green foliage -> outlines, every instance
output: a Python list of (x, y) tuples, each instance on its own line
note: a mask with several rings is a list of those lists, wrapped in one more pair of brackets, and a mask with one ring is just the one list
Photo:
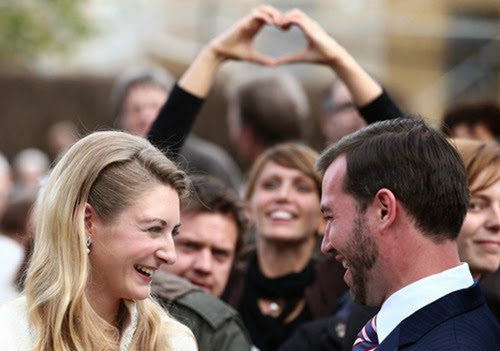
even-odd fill
[(0, 62), (7, 64), (18, 64), (27, 63), (41, 53), (54, 52), (65, 52), (80, 40), (86, 37), (91, 33), (91, 29), (81, 10), (85, 0), (2, 0), (0, 7)]

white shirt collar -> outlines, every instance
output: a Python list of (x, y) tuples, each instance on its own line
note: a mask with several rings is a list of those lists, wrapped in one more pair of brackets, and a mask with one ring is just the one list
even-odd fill
[(384, 302), (377, 316), (377, 333), (380, 344), (396, 327), (399, 323), (418, 310), (431, 303), (452, 292), (470, 287), (474, 282), (467, 263), (463, 263), (458, 266), (424, 278), (404, 287), (393, 294)]

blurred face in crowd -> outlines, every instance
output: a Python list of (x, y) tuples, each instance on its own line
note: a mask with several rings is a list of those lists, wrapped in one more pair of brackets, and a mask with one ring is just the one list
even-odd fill
[(10, 171), (0, 169), (0, 217), (1, 217), (4, 211), (7, 203), (9, 193), (12, 189), (13, 183), (12, 177)]
[(165, 102), (167, 100), (168, 94), (163, 88), (155, 84), (149, 83), (142, 83), (131, 86), (128, 90), (126, 97), (123, 103), (122, 113), (121, 116), (123, 128), (132, 133), (141, 136), (146, 136), (150, 128), (157, 116), (162, 106)]
[(136, 204), (126, 209), (114, 220), (109, 223), (103, 223), (88, 204), (86, 210), (86, 228), (92, 241), (89, 254), (92, 270), (91, 281), (88, 288), (91, 299), (97, 299), (112, 304), (121, 299), (134, 300), (141, 300), (147, 298), (150, 294), (150, 286), (154, 273), (161, 265), (174, 263), (176, 258), (173, 236), (177, 235), (180, 222), (179, 198), (177, 192), (169, 186), (158, 184), (140, 198)]
[[(472, 191), (469, 208), (458, 238), (458, 247), (461, 260), (467, 262), (475, 279), (479, 279), (483, 274), (496, 272), (500, 265), (500, 181), (497, 181), (490, 186), (484, 189), (477, 191)], [(480, 184), (485, 175), (483, 171), (475, 181)], [(475, 184), (471, 184), (471, 189), (475, 189)]]
[(345, 157), (340, 157), (332, 163), (326, 171), (323, 180), (323, 190), (321, 202), (321, 210), (326, 221), (326, 227), (322, 245), (322, 253), (332, 253), (335, 257), (346, 269), (344, 280), (350, 288), (354, 301), (364, 305), (377, 305), (384, 296), (384, 292), (377, 283), (383, 275), (375, 274), (377, 262), (379, 261), (378, 246), (369, 228), (366, 212), (362, 212), (358, 207), (355, 198), (345, 193), (342, 186), (346, 170), (346, 164)]
[(47, 146), (54, 157), (60, 155), (65, 151), (78, 140), (78, 128), (72, 121), (68, 120), (62, 120), (51, 125), (46, 134), (46, 140)]
[(333, 89), (331, 98), (332, 104), (330, 111), (325, 111), (320, 121), (321, 123), (322, 131), (327, 145), (338, 141), (344, 136), (352, 133), (366, 126), (366, 123), (359, 113), (350, 93), (345, 85), (341, 83), (337, 83)]
[(254, 189), (248, 200), (248, 212), (250, 220), (256, 227), (259, 237), (265, 240), (285, 242), (303, 242), (313, 239), (318, 232), (322, 232), (322, 223), (319, 193), (315, 181), (310, 177), (297, 169), (282, 166), (272, 161), (268, 161), (256, 177)]
[(234, 260), (238, 233), (238, 229), (234, 218), (230, 215), (212, 212), (203, 212), (199, 213), (182, 213), (181, 218), (182, 223), (181, 234), (174, 239), (177, 255), (177, 262), (171, 266), (165, 266), (164, 270), (187, 279), (208, 293), (220, 297), (225, 289)]
[(496, 142), (496, 138), (488, 127), (481, 123), (471, 126), (464, 123), (453, 126), (450, 134), (455, 138), (460, 138), (480, 140), (486, 142)]

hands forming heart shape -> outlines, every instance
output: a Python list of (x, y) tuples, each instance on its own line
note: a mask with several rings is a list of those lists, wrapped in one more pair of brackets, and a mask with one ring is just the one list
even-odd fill
[[(211, 44), (217, 56), (222, 59), (245, 60), (264, 65), (271, 66), (294, 63), (315, 63), (326, 64), (334, 66), (337, 60), (345, 51), (319, 24), (300, 10), (296, 9), (283, 13), (268, 5), (261, 5), (213, 40)], [(264, 26), (273, 26), (280, 30), (286, 31), (295, 26), (300, 29), (307, 41), (304, 51), (288, 54), (277, 59), (263, 54), (254, 49), (254, 39)]]

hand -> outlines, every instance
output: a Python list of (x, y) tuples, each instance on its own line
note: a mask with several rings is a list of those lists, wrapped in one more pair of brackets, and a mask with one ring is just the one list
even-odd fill
[(308, 44), (303, 52), (286, 55), (278, 59), (276, 64), (303, 63), (318, 63), (330, 65), (334, 70), (338, 60), (349, 53), (341, 46), (315, 21), (300, 10), (294, 9), (281, 16), (279, 23), (281, 29), (286, 30), (295, 25), (301, 29), (307, 40)]
[(220, 60), (224, 61), (228, 59), (249, 61), (265, 65), (275, 65), (278, 61), (271, 57), (262, 54), (256, 51), (253, 46), (254, 39), (261, 29), (266, 25), (276, 25), (278, 28), (282, 15), (279, 11), (272, 7), (267, 5), (262, 5), (253, 10), (250, 14), (246, 16), (210, 42), (209, 47)]

